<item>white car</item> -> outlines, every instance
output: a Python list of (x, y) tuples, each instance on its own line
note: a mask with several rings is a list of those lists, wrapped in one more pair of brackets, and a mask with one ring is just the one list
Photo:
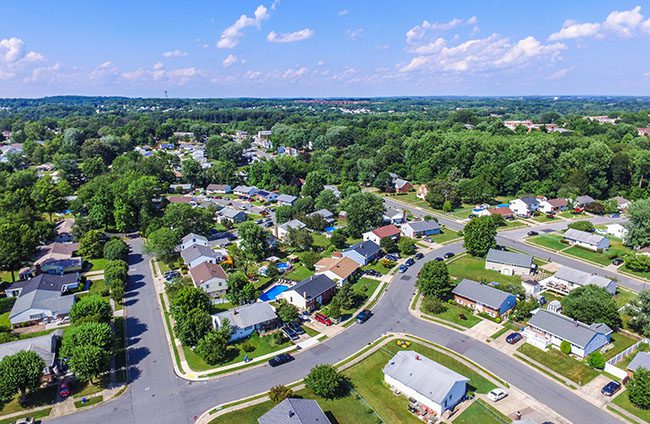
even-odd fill
[(487, 394), (487, 398), (492, 401), (496, 402), (508, 396), (508, 393), (504, 390), (500, 388), (497, 388), (492, 390)]

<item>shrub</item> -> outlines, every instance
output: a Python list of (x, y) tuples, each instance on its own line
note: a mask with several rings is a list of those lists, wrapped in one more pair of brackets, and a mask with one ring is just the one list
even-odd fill
[(304, 380), (305, 386), (316, 394), (327, 399), (332, 399), (338, 396), (343, 396), (347, 387), (344, 377), (331, 365), (319, 365), (312, 368)]
[(245, 352), (250, 353), (256, 350), (256, 347), (252, 344), (248, 342), (244, 343), (243, 343), (241, 347)]
[(587, 362), (590, 367), (598, 369), (604, 369), (606, 363), (604, 358), (601, 352), (597, 351), (588, 355), (588, 358)]
[(633, 378), (632, 377), (628, 382), (626, 390), (628, 394), (628, 397), (631, 403), (636, 406), (643, 409), (650, 409), (650, 370), (640, 368), (635, 371)]
[(291, 397), (294, 393), (291, 389), (287, 387), (282, 385), (274, 386), (269, 390), (269, 397), (272, 402), (276, 404), (280, 403), (285, 399)]
[(227, 340), (218, 332), (214, 331), (210, 331), (199, 341), (194, 351), (206, 362), (210, 365), (215, 365), (224, 361), (227, 356)]
[(446, 304), (441, 300), (437, 298), (430, 296), (425, 296), (422, 302), (421, 308), (425, 312), (431, 314), (437, 314), (444, 313), (448, 308)]
[(113, 311), (108, 300), (105, 299), (98, 295), (91, 295), (89, 296), (85, 296), (71, 307), (69, 314), (71, 320), (73, 324), (77, 324), (85, 322), (99, 322), (110, 323), (113, 317)]
[(560, 349), (562, 353), (567, 354), (567, 355), (571, 353), (571, 346), (569, 342), (565, 340), (563, 340), (560, 345)]
[(281, 331), (276, 331), (278, 332), (273, 333), (272, 338), (273, 343), (276, 345), (281, 345), (286, 342), (287, 338), (286, 337)]

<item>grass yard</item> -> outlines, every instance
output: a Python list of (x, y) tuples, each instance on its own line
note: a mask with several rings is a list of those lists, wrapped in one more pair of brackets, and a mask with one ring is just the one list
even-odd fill
[(603, 354), (606, 361), (612, 358), (634, 344), (640, 340), (638, 339), (618, 332), (612, 334), (611, 338), (613, 345), (613, 347)]
[(513, 229), (518, 228), (525, 227), (526, 225), (525, 223), (519, 220), (506, 220), (506, 225), (498, 227), (497, 230), (500, 231), (504, 231)]
[(620, 308), (626, 305), (631, 301), (638, 298), (638, 294), (629, 290), (618, 287), (614, 298), (617, 306)]
[[(213, 368), (243, 361), (245, 355), (248, 355), (250, 359), (268, 354), (292, 345), (290, 341), (284, 343), (280, 345), (274, 345), (271, 335), (261, 336), (255, 333), (247, 338), (233, 343), (229, 345), (229, 360), (225, 363), (214, 366), (208, 364), (189, 347), (183, 346), (183, 350), (190, 368), (195, 371), (204, 371)], [(249, 344), (256, 348), (251, 352), (245, 352), (242, 347), (246, 344)]]
[[(35, 412), (29, 412), (29, 416), (35, 420), (37, 422), (39, 422), (39, 419), (44, 418), (49, 416), (53, 408), (51, 407), (49, 408), (45, 408)], [(11, 417), (13, 418), (8, 418), (0, 420), (0, 424), (11, 424), (15, 423), (18, 418), (25, 418), (23, 417)]]
[(583, 259), (592, 262), (605, 266), (610, 265), (615, 257), (626, 255), (627, 249), (623, 248), (610, 248), (610, 250), (605, 252), (596, 252), (576, 246), (572, 246), (561, 253)]
[(639, 348), (637, 351), (630, 354), (626, 356), (623, 360), (619, 361), (616, 365), (616, 367), (626, 370), (628, 365), (629, 365), (638, 352), (646, 352), (650, 351), (650, 345), (643, 343), (644, 344), (640, 344)]
[(540, 223), (553, 222), (558, 221), (558, 218), (549, 218), (546, 214), (542, 214), (532, 218), (532, 220)]
[(89, 294), (94, 295), (98, 295), (108, 297), (109, 295), (110, 290), (108, 286), (106, 284), (104, 280), (91, 280), (90, 283)]
[(301, 265), (297, 265), (299, 266), (295, 266), (293, 270), (289, 273), (284, 276), (288, 279), (289, 279), (297, 281), (301, 281), (315, 274), (314, 273), (314, 272), (305, 267)]
[(329, 239), (323, 234), (315, 232), (312, 233), (313, 239), (313, 245), (317, 247), (320, 247), (325, 248), (329, 246), (331, 244)]
[(361, 268), (364, 270), (372, 269), (379, 272), (383, 275), (385, 275), (389, 273), (392, 268), (388, 268), (382, 265), (379, 261), (376, 261), (372, 263)]
[[(471, 310), (461, 307), (455, 304), (446, 304), (447, 308), (445, 312), (438, 314), (426, 314), (433, 317), (434, 317), (468, 328), (470, 328), (477, 324), (481, 321), (481, 318), (473, 314)], [(466, 319), (461, 319), (460, 314), (464, 315)]]
[(101, 258), (97, 259), (89, 259), (86, 261), (90, 263), (90, 268), (87, 270), (92, 272), (96, 271), (100, 271), (104, 270), (109, 261), (106, 259)]
[(650, 410), (645, 410), (637, 407), (633, 405), (630, 401), (628, 397), (627, 392), (623, 392), (615, 398), (612, 402), (613, 403), (628, 412), (634, 415), (640, 419), (646, 422), (650, 422)]
[(521, 278), (517, 276), (507, 276), (493, 270), (485, 270), (485, 260), (479, 257), (475, 257), (468, 254), (447, 263), (450, 275), (459, 279), (468, 278), (480, 282), (491, 282), (493, 281), (502, 283), (519, 284), (521, 283)]
[(648, 272), (643, 272), (633, 271), (629, 269), (625, 264), (621, 268), (622, 271), (629, 273), (643, 279), (650, 280), (650, 271)]
[(433, 241), (440, 244), (459, 238), (458, 233), (452, 230), (444, 228), (441, 233), (436, 235), (426, 236), (428, 237)]
[(486, 424), (505, 424), (510, 423), (513, 421), (480, 399), (479, 399), (474, 402), (454, 420), (454, 424), (473, 424), (477, 423)]
[(379, 280), (361, 277), (358, 281), (354, 283), (352, 287), (354, 292), (366, 297), (366, 300), (373, 294), (380, 282)]
[(523, 343), (517, 350), (521, 353), (541, 364), (553, 370), (559, 374), (580, 385), (586, 384), (599, 375), (598, 371), (589, 367), (585, 364), (563, 353), (556, 349), (552, 348), (546, 351), (537, 348), (527, 343)]
[(555, 234), (543, 234), (527, 239), (532, 243), (555, 251), (564, 249), (568, 247), (568, 244), (561, 243), (562, 237)]
[(11, 330), (11, 324), (9, 318), (10, 312), (6, 312), (1, 314), (0, 315), (0, 329), (7, 330), (7, 331)]
[(503, 322), (503, 327), (499, 330), (490, 336), (491, 339), (495, 340), (501, 336), (502, 335), (509, 331), (518, 331), (519, 327), (513, 323), (512, 323), (508, 321), (504, 323)]
[(93, 405), (103, 401), (103, 396), (101, 395), (99, 396), (94, 397), (87, 399), (86, 398), (86, 402), (83, 402), (83, 400), (79, 400), (74, 403), (76, 408), (81, 408)]
[(573, 213), (573, 212), (569, 210), (570, 211), (565, 211), (560, 213), (559, 216), (568, 219), (573, 219), (580, 218), (588, 216), (587, 215), (583, 213)]
[(26, 406), (22, 406), (19, 402), (21, 395), (17, 395), (10, 401), (1, 405), (0, 415), (4, 415), (16, 413), (38, 407), (44, 406), (49, 404), (53, 404), (56, 398), (57, 389), (56, 386), (49, 386), (27, 394)]

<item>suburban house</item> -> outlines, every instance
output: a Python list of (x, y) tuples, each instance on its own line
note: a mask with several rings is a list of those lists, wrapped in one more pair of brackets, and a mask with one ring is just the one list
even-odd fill
[(36, 267), (36, 274), (38, 274), (38, 270), (43, 273), (58, 275), (82, 272), (83, 264), (83, 259), (80, 257), (73, 257), (68, 259), (51, 259), (40, 262)]
[(217, 218), (219, 223), (223, 223), (224, 220), (228, 220), (234, 223), (240, 223), (246, 221), (248, 216), (244, 211), (239, 210), (229, 207), (225, 207), (219, 212)]
[(324, 274), (320, 274), (309, 277), (296, 284), (277, 296), (302, 310), (311, 311), (318, 305), (323, 305), (328, 303), (335, 294), (337, 283)]
[(44, 246), (39, 246), (37, 254), (37, 258), (34, 263), (34, 266), (40, 266), (48, 262), (58, 260), (65, 260), (73, 258), (74, 253), (79, 247), (79, 243), (61, 243), (55, 242)]
[(223, 251), (219, 252), (213, 250), (209, 247), (201, 245), (193, 245), (188, 248), (181, 251), (181, 256), (184, 262), (189, 268), (193, 268), (202, 263), (207, 262), (214, 264), (218, 264), (227, 258)]
[(220, 265), (208, 262), (203, 262), (196, 266), (189, 269), (190, 276), (195, 286), (203, 290), (213, 299), (223, 298), (225, 296), (227, 288), (227, 275)]
[(18, 297), (9, 315), (10, 324), (15, 325), (34, 324), (43, 321), (47, 322), (66, 317), (75, 301), (75, 295), (65, 295), (68, 291), (78, 288), (81, 276), (77, 273), (60, 275), (41, 274), (28, 280), (13, 283), (5, 290), (7, 297)]
[(614, 200), (616, 203), (619, 210), (619, 211), (623, 211), (627, 209), (631, 203), (632, 202), (628, 200), (623, 197), (619, 196), (616, 196), (609, 200)]
[(416, 193), (416, 197), (422, 200), (425, 200), (426, 196), (427, 196), (429, 191), (426, 185), (427, 184), (421, 184), (418, 188), (417, 192)]
[(193, 233), (190, 233), (181, 239), (180, 249), (181, 251), (187, 249), (193, 245), (197, 245), (208, 246), (208, 239), (204, 236)]
[(412, 190), (413, 190), (413, 185), (409, 182), (400, 178), (396, 178), (393, 182), (393, 187), (396, 193), (406, 193)]
[(486, 211), (491, 215), (498, 215), (503, 216), (505, 220), (506, 219), (510, 220), (515, 218), (515, 213), (508, 207), (499, 207), (495, 208), (491, 208)]
[(31, 351), (37, 354), (45, 362), (45, 367), (43, 370), (43, 379), (48, 381), (53, 374), (58, 374), (57, 359), (57, 347), (63, 335), (63, 330), (59, 329), (51, 333), (44, 335), (0, 344), (0, 360), (6, 357), (17, 353), (21, 351)]
[(367, 232), (363, 234), (363, 241), (371, 241), (379, 245), (380, 245), (382, 239), (386, 238), (390, 238), (394, 240), (398, 239), (400, 235), (400, 229), (394, 225), (390, 224), (375, 229), (371, 231)]
[(530, 296), (537, 297), (538, 294), (542, 292), (542, 287), (538, 281), (532, 280), (526, 280), (521, 282), (523, 288), (526, 295), (526, 296)]
[(258, 302), (250, 304), (244, 305), (222, 312), (212, 315), (213, 327), (218, 330), (226, 319), (229, 321), (232, 329), (232, 334), (229, 341), (232, 342), (249, 337), (254, 331), (267, 331), (276, 328), (278, 323), (278, 318), (273, 307), (268, 302)]
[(524, 217), (528, 217), (533, 213), (538, 210), (540, 202), (537, 198), (528, 196), (526, 196), (510, 201), (510, 208), (516, 215)]
[(414, 351), (408, 350), (399, 350), (383, 368), (384, 380), (394, 391), (398, 391), (408, 398), (414, 399), (431, 413), (439, 417), (447, 410), (451, 410), (464, 399), (469, 379)]
[(73, 241), (72, 232), (72, 228), (74, 224), (75, 220), (74, 218), (66, 218), (56, 223), (55, 230), (56, 231), (55, 242), (62, 243), (68, 243)]
[(564, 266), (560, 266), (555, 274), (540, 281), (540, 284), (550, 290), (558, 292), (562, 294), (567, 294), (575, 288), (587, 285), (595, 285), (599, 287), (604, 288), (611, 294), (615, 294), (617, 285), (616, 281), (598, 275), (592, 274)]
[(258, 420), (258, 424), (331, 424), (331, 422), (325, 414), (319, 405), (315, 400), (311, 399), (286, 398), (263, 415)]
[(433, 220), (427, 221), (418, 221), (402, 224), (400, 228), (401, 232), (404, 236), (412, 238), (426, 236), (436, 235), (441, 233), (441, 229), (439, 224)]
[(252, 187), (241, 185), (234, 187), (233, 193), (239, 196), (246, 197), (252, 197), (256, 195), (258, 191), (259, 191), (257, 187), (253, 186)]
[(366, 265), (378, 258), (381, 253), (381, 249), (378, 244), (372, 241), (362, 241), (351, 246), (347, 249), (342, 252), (342, 256), (348, 257), (356, 262), (362, 266)]
[(589, 205), (596, 202), (597, 201), (590, 196), (586, 195), (582, 195), (577, 197), (574, 203), (574, 207), (579, 208), (584, 208)]
[(275, 193), (270, 191), (264, 190), (259, 190), (256, 195), (256, 196), (260, 201), (265, 202), (273, 202), (277, 199), (278, 195)]
[(497, 271), (505, 275), (528, 275), (535, 267), (532, 256), (519, 253), (490, 248), (486, 257), (485, 269)]
[(558, 313), (540, 309), (528, 320), (528, 326), (524, 331), (526, 342), (540, 349), (551, 347), (559, 348), (561, 343), (566, 340), (571, 346), (571, 354), (583, 358), (609, 344), (612, 331), (607, 325), (601, 323), (588, 325)]
[(606, 232), (608, 234), (618, 238), (622, 240), (626, 237), (628, 233), (628, 229), (624, 226), (620, 224), (616, 223), (617, 224), (610, 224), (606, 225), (605, 233)]
[(184, 183), (182, 184), (171, 184), (169, 187), (170, 192), (173, 193), (181, 193), (185, 194), (191, 192), (193, 188), (193, 185), (189, 183)]
[(628, 378), (632, 378), (636, 370), (640, 368), (644, 368), (650, 371), (650, 352), (638, 352), (632, 360), (627, 367)]
[(508, 315), (516, 305), (516, 296), (512, 294), (472, 280), (467, 279), (463, 279), (452, 291), (456, 303), (462, 306), (467, 307), (479, 313), (485, 313), (495, 318)]
[(569, 207), (567, 199), (563, 198), (553, 198), (551, 199), (543, 200), (539, 206), (539, 211), (540, 211), (546, 214), (554, 214), (559, 213), (563, 211), (566, 211)]
[(646, 137), (650, 136), (650, 128), (637, 128), (637, 132), (639, 137), (643, 137), (646, 136)]
[(324, 185), (323, 188), (323, 190), (328, 190), (332, 191), (336, 198), (340, 198), (341, 194), (336, 185)]
[(347, 257), (333, 257), (329, 258), (324, 258), (318, 261), (315, 265), (315, 274), (324, 274), (334, 281), (340, 286), (350, 281), (350, 279), (356, 275), (360, 268), (359, 264), (353, 260)]
[(609, 239), (601, 235), (570, 228), (565, 232), (563, 236), (570, 244), (594, 251), (601, 251), (609, 249), (610, 243)]
[(258, 131), (258, 133), (257, 137), (262, 140), (268, 139), (272, 134), (272, 130), (260, 130), (262, 131)]
[(284, 206), (293, 206), (295, 202), (298, 198), (295, 196), (285, 194), (281, 194), (277, 196), (276, 200), (279, 205)]
[(206, 188), (206, 194), (212, 195), (215, 194), (227, 194), (232, 193), (232, 188), (230, 185), (216, 184), (209, 184)]
[(405, 211), (402, 211), (390, 208), (385, 208), (383, 216), (383, 221), (392, 224), (400, 224), (405, 222)]
[(310, 217), (315, 216), (320, 216), (329, 224), (330, 224), (335, 221), (334, 216), (334, 214), (328, 210), (323, 208), (311, 213), (310, 213), (306, 215)]
[(298, 230), (306, 228), (306, 224), (301, 221), (297, 219), (293, 219), (278, 226), (277, 229), (277, 237), (281, 240), (285, 240), (291, 230)]

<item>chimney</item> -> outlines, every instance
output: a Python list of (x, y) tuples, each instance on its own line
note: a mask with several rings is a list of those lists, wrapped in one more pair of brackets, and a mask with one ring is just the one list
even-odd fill
[(291, 418), (295, 415), (294, 411), (290, 410), (288, 413), (289, 418)]
[(307, 299), (307, 292), (305, 291), (303, 291), (303, 298), (306, 299)]

